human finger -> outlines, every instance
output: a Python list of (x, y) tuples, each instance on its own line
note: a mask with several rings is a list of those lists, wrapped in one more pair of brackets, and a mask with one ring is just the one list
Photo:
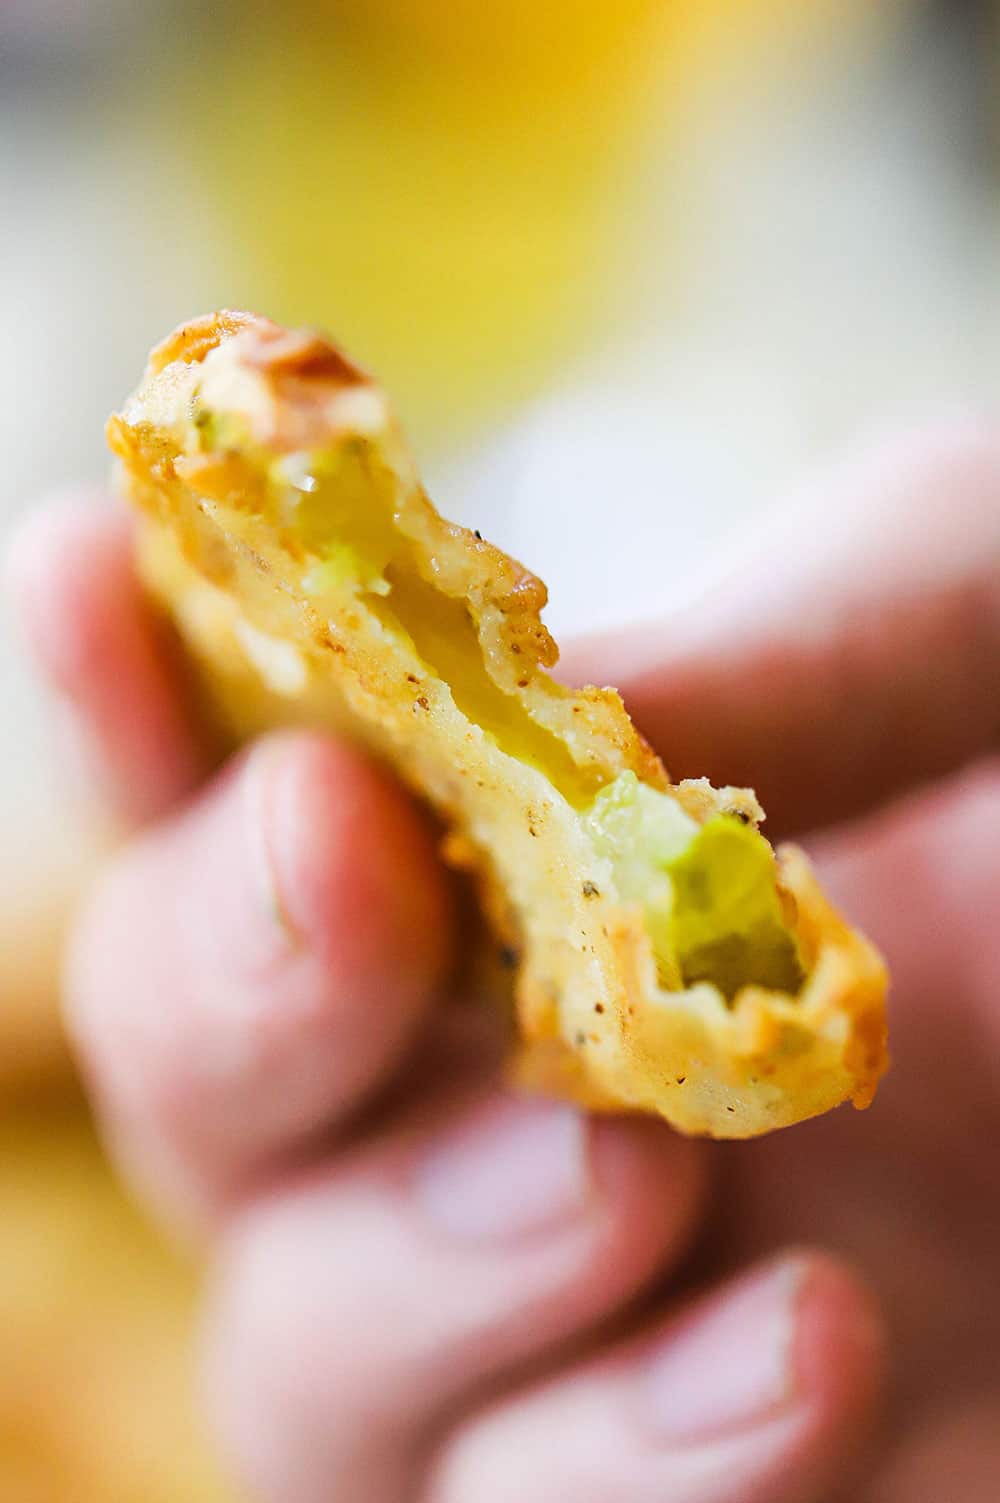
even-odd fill
[(637, 722), (664, 757), (674, 778), (708, 776), (717, 784), (752, 784), (769, 814), (769, 833), (785, 834), (828, 825), (863, 812), (908, 787), (948, 773), (1000, 745), (1000, 574), (1000, 437), (994, 424), (969, 419), (907, 438), (854, 459), (746, 543), (736, 564), (671, 618), (578, 641), (565, 656), (563, 670), (570, 678), (617, 684)]
[(589, 1119), (565, 1105), (494, 1095), (469, 1099), (454, 1095), (446, 1104), (417, 1104), (403, 1122), (350, 1157), (262, 1197), (238, 1214), (223, 1249), (209, 1331), (208, 1391), (224, 1443), (254, 1494), (286, 1503), (392, 1503), (412, 1496), (429, 1448), (476, 1394), (593, 1326), (677, 1257), (688, 1239), (701, 1185), (701, 1149), (655, 1122)]
[(842, 1483), (869, 1430), (879, 1394), (884, 1337), (870, 1298), (845, 1267), (821, 1255), (801, 1253), (781, 1257), (727, 1284), (636, 1341), (607, 1351), (583, 1367), (505, 1401), (459, 1430), (445, 1449), (422, 1503), (549, 1503), (557, 1497), (582, 1503), (813, 1503), (826, 1498), (833, 1482)]
[(77, 748), (84, 752), (88, 772), (113, 810), (135, 820), (148, 820), (169, 808), (196, 786), (210, 766), (210, 749), (186, 693), (180, 661), (166, 627), (156, 615), (135, 573), (131, 522), (105, 496), (80, 492), (47, 502), (32, 512), (14, 535), (6, 560), (5, 581), (26, 646), (43, 681), (56, 693)]
[(112, 864), (83, 914), (68, 968), (68, 1017), (112, 1139), (129, 1166), (161, 1199), (212, 1204), (285, 1146), (351, 1111), (400, 1058), (437, 994), (452, 942), (449, 894), (429, 833), (404, 794), (353, 749), (313, 733), (290, 733), (263, 740), (203, 791), (189, 807), (144, 834)]

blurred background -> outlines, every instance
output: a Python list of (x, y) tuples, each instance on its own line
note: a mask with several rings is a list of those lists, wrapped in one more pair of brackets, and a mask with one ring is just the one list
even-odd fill
[[(21, 509), (46, 490), (106, 475), (102, 422), (138, 378), (148, 347), (184, 317), (224, 304), (330, 328), (394, 393), (440, 508), (496, 537), (549, 580), (557, 632), (667, 609), (692, 598), (715, 557), (810, 468), (872, 428), (1000, 395), (1000, 181), (996, 9), (990, 0), (491, 0), (232, 0), (0, 0), (0, 544)], [(55, 976), (65, 916), (110, 834), (53, 748), (59, 708), (39, 702), (9, 632), (0, 645), (0, 1503), (232, 1500), (197, 1423), (190, 1350), (198, 1268), (162, 1242), (117, 1187), (97, 1147), (59, 1035)]]

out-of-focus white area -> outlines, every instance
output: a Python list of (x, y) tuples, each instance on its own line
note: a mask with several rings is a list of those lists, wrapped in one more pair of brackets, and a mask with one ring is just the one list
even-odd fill
[[(977, 172), (969, 141), (975, 130), (961, 48), (944, 36), (933, 46), (883, 50), (834, 77), (798, 73), (768, 102), (753, 85), (720, 106), (717, 91), (708, 90), (695, 131), (671, 156), (668, 192), (661, 191), (661, 163), (652, 163), (641, 191), (650, 227), (639, 262), (620, 269), (633, 283), (632, 313), (617, 344), (601, 351), (498, 439), (444, 471), (437, 489), (450, 512), (490, 533), (550, 583), (549, 621), (557, 635), (665, 613), (696, 597), (730, 554), (747, 546), (755, 515), (799, 486), (830, 457), (880, 431), (962, 406), (992, 406), (1000, 393), (1000, 198), (988, 171)], [(659, 256), (681, 216), (690, 259), (664, 277)]]

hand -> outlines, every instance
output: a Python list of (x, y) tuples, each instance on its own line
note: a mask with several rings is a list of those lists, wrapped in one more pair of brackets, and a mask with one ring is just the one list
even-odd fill
[(1000, 446), (996, 432), (970, 423), (888, 448), (867, 462), (845, 466), (807, 507), (780, 519), (755, 557), (670, 630), (626, 632), (574, 648), (574, 659), (599, 681), (620, 684), (635, 718), (666, 756), (672, 776), (707, 774), (716, 782), (751, 782), (769, 813), (769, 838), (814, 831), (808, 845), (830, 893), (883, 948), (891, 967), (890, 1048), (894, 1065), (869, 1113), (840, 1112), (773, 1137), (723, 1151), (712, 1249), (724, 1267), (803, 1236), (850, 1259), (877, 1289), (888, 1324), (892, 1378), (888, 1414), (863, 1486), (843, 1491), (855, 1503), (991, 1503), (1000, 1495), (1000, 1157), (995, 1148), (1000, 1121)]
[[(83, 503), (36, 516), (16, 547), (11, 579), (41, 669), (69, 700), (100, 768), (147, 827), (111, 869), (82, 920), (70, 967), (70, 1019), (113, 1145), (135, 1181), (171, 1214), (200, 1219), (217, 1250), (205, 1356), (209, 1401), (225, 1441), (254, 1490), (283, 1502), (448, 1503), (809, 1503), (846, 1493), (878, 1397), (883, 1335), (870, 1298), (848, 1262), (800, 1244), (847, 1251), (887, 1305), (897, 1375), (889, 1427), (865, 1465), (865, 1503), (994, 1499), (1000, 1403), (988, 1394), (998, 1337), (996, 1183), (988, 1149), (997, 1114), (996, 1021), (988, 1009), (999, 954), (986, 914), (996, 870), (996, 767), (814, 844), (828, 881), (887, 951), (896, 974), (895, 1071), (868, 1117), (845, 1112), (757, 1144), (715, 1149), (716, 1201), (696, 1257), (683, 1262), (704, 1204), (707, 1151), (650, 1121), (583, 1121), (567, 1107), (502, 1097), (489, 1030), (446, 994), (456, 924), (424, 825), (404, 798), (349, 749), (305, 733), (268, 738), (213, 779), (170, 652), (135, 588), (125, 522)], [(756, 783), (789, 829), (853, 815), (864, 801), (987, 752), (996, 741), (997, 601), (1000, 448), (970, 432), (933, 444), (898, 475), (891, 498), (862, 474), (847, 481), (865, 531), (794, 553), (794, 578), (778, 581), (776, 553), (713, 594), (714, 611), (685, 642), (669, 628), (589, 645), (575, 661), (601, 681), (617, 675), (677, 774), (706, 771)], [(836, 690), (840, 711), (831, 733), (816, 718)], [(823, 765), (819, 796), (808, 769)]]

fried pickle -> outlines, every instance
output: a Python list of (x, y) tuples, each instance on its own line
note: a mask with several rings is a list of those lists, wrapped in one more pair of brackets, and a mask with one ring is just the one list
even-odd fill
[(873, 947), (832, 909), (799, 849), (772, 850), (758, 829), (763, 814), (751, 790), (711, 787), (705, 780), (672, 783), (611, 688), (566, 689), (549, 675), (558, 651), (540, 617), (547, 595), (541, 580), (476, 534), (442, 519), (428, 500), (383, 390), (327, 340), (312, 331), (291, 332), (249, 313), (220, 312), (181, 326), (153, 352), (140, 387), (107, 426), (122, 491), (140, 512), (139, 557), (145, 580), (175, 621), (216, 713), (237, 740), (282, 723), (314, 724), (357, 738), (394, 769), (443, 821), (445, 856), (474, 875), (499, 950), (512, 972), (519, 1039), (512, 1068), (516, 1080), (596, 1108), (658, 1112), (684, 1133), (749, 1137), (816, 1115), (847, 1099), (866, 1107), (886, 1066), (885, 967)]

